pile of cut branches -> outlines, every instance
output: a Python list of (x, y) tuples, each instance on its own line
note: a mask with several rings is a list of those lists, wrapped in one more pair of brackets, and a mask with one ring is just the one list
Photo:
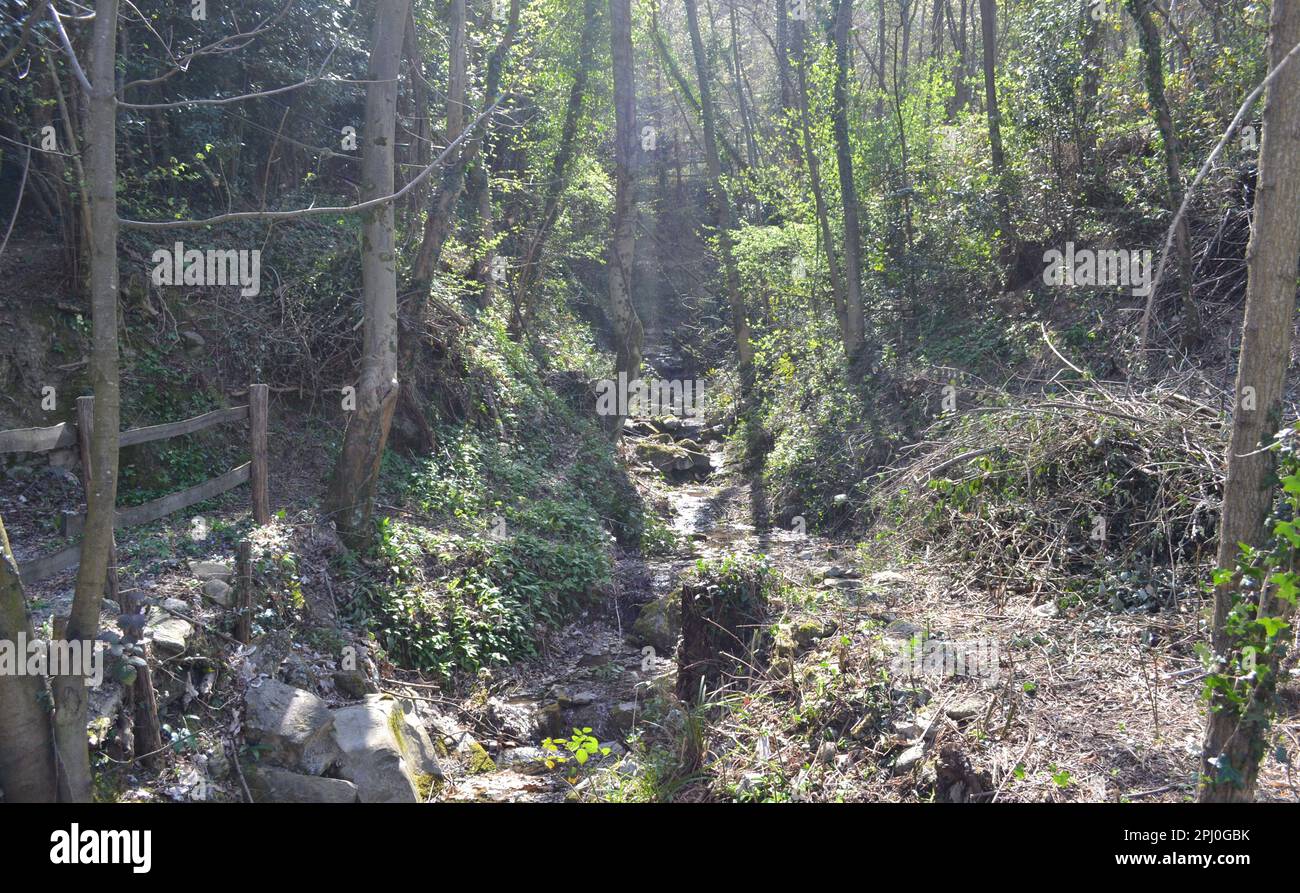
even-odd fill
[(1005, 594), (1031, 592), (1034, 596), (1104, 598), (1117, 610), (1159, 610), (1202, 582), (1213, 558), (1228, 427), (1217, 411), (1165, 387), (1125, 394), (1093, 384), (1085, 389), (1032, 399), (1015, 399), (1006, 394), (986, 395), (985, 404), (939, 418), (900, 462), (876, 476), (869, 511), (880, 542), (891, 537), (909, 552), (925, 552), (929, 561), (949, 564), (956, 583)]

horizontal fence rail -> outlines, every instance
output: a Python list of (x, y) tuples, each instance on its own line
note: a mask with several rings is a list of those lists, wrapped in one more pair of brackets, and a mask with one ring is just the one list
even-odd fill
[[(252, 384), (249, 389), (249, 404), (211, 411), (185, 420), (126, 430), (119, 434), (119, 447), (126, 447), (199, 432), (219, 425), (245, 421), (249, 423), (250, 461), (199, 484), (140, 505), (116, 510), (113, 528), (135, 526), (152, 522), (219, 495), (246, 483), (250, 483), (252, 515), (258, 525), (270, 522), (267, 442), (269, 388), (265, 384)], [(88, 468), (90, 429), (93, 425), (93, 397), (78, 398), (78, 418), (86, 421), (82, 424), (62, 423), (54, 426), (0, 431), (0, 453), (23, 452), (39, 453), (80, 445), (83, 462), (82, 480), (87, 494), (92, 490), (89, 479), (94, 470)], [(18, 563), (19, 575), (25, 586), (75, 567), (80, 563), (81, 546), (78, 542), (52, 554)], [(74, 538), (84, 533), (85, 513), (66, 511), (62, 515), (62, 529), (65, 537)]]

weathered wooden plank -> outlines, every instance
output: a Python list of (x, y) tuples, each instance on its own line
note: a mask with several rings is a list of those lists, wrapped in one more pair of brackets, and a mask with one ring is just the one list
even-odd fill
[(270, 523), (269, 499), (267, 439), (268, 417), (268, 386), (264, 384), (251, 384), (249, 393), (250, 427), (250, 450), (252, 467), (250, 487), (251, 493), (252, 513), (257, 524), (265, 525)]
[(30, 585), (45, 579), (55, 574), (79, 565), (81, 548), (80, 544), (75, 544), (60, 551), (40, 558), (19, 563), (19, 572), (23, 585)]
[(77, 441), (76, 427), (65, 422), (51, 427), (39, 428), (13, 429), (0, 432), (0, 453), (21, 452), (45, 452), (74, 445)]
[[(135, 526), (151, 522), (218, 495), (249, 481), (251, 463), (244, 464), (198, 485), (141, 505), (119, 510), (116, 514), (114, 527)], [(85, 513), (67, 516), (67, 536), (79, 536), (84, 527)]]
[(125, 447), (197, 432), (213, 426), (245, 419), (249, 414), (249, 407), (246, 405), (237, 407), (212, 411), (192, 418), (179, 421), (127, 430), (121, 433), (119, 443), (121, 447)]

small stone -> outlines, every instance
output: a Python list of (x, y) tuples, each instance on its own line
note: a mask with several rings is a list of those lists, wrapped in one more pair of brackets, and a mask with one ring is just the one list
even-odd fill
[(819, 749), (816, 756), (817, 762), (825, 764), (833, 761), (836, 756), (837, 752), (834, 742), (828, 741), (822, 744)]
[(913, 770), (921, 761), (925, 754), (924, 743), (919, 743), (906, 749), (897, 759), (894, 765), (894, 774), (899, 775)]
[(947, 716), (952, 719), (957, 721), (968, 719), (983, 713), (984, 705), (980, 700), (972, 698), (960, 702), (950, 707), (945, 711)]
[(147, 637), (153, 641), (156, 648), (161, 652), (175, 654), (185, 651), (189, 638), (193, 633), (194, 627), (187, 621), (156, 608), (150, 610), (144, 631)]
[(190, 560), (189, 565), (190, 573), (198, 579), (204, 581), (215, 578), (227, 580), (233, 575), (233, 568), (228, 564), (221, 562)]
[(905, 740), (912, 741), (918, 739), (924, 734), (926, 727), (914, 720), (894, 722), (894, 731)]
[(907, 582), (907, 578), (898, 572), (892, 571), (881, 571), (871, 575), (870, 580), (871, 583), (880, 585), (887, 584), (899, 584)]
[(222, 580), (217, 578), (211, 578), (204, 583), (202, 589), (203, 595), (212, 601), (226, 608), (232, 607), (234, 603), (234, 591), (232, 587)]

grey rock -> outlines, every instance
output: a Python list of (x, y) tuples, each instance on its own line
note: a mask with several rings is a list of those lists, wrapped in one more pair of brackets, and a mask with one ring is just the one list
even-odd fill
[(681, 626), (680, 611), (680, 597), (675, 593), (669, 593), (643, 606), (637, 619), (632, 626), (632, 633), (638, 642), (652, 646), (660, 652), (667, 653), (676, 647)]
[(245, 767), (243, 771), (255, 802), (294, 803), (354, 803), (358, 801), (358, 788), (349, 781), (301, 774), (271, 766)]
[(231, 565), (221, 562), (190, 560), (189, 569), (192, 575), (198, 579), (204, 581), (211, 579), (217, 579), (228, 580), (233, 574), (233, 569)]
[(146, 637), (152, 640), (156, 649), (160, 652), (170, 654), (177, 654), (185, 651), (190, 637), (193, 633), (195, 627), (187, 621), (174, 616), (159, 608), (150, 608), (145, 628)]
[(309, 692), (285, 684), (273, 679), (265, 679), (256, 687), (249, 687), (246, 699), (245, 737), (249, 742), (267, 747), (272, 760), (286, 767), (297, 768), (311, 775), (321, 775), (339, 760), (341, 753), (333, 735), (335, 719), (325, 702)]
[(422, 802), (430, 797), (443, 775), (436, 761), (434, 746), (423, 726), (412, 720), (397, 700), (383, 695), (368, 695), (361, 704), (339, 708), (334, 711), (333, 739), (342, 754), (339, 764), (339, 774), (356, 785), (361, 802)]
[(945, 710), (947, 716), (952, 719), (957, 721), (968, 719), (981, 714), (984, 710), (984, 704), (979, 698), (970, 698), (961, 701)]
[(232, 587), (221, 579), (212, 578), (203, 583), (202, 593), (205, 597), (222, 606), (227, 608), (234, 607), (234, 591)]
[(897, 759), (894, 765), (894, 774), (898, 775), (911, 771), (921, 762), (925, 755), (925, 748), (923, 743), (919, 743), (906, 749)]

